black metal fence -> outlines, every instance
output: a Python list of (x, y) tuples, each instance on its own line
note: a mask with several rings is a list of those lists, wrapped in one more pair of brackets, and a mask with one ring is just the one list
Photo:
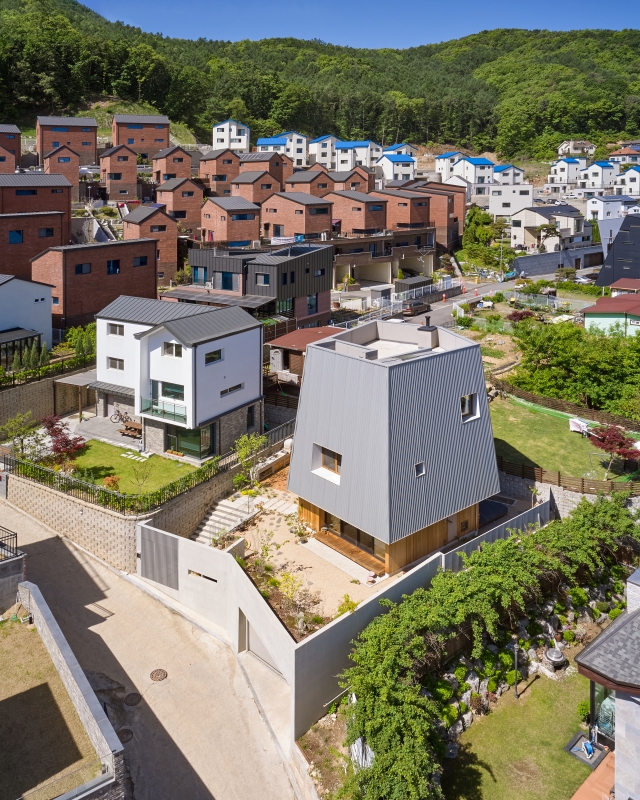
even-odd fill
[(22, 385), (54, 376), (61, 375), (77, 371), (95, 365), (96, 361), (95, 355), (89, 356), (74, 356), (61, 359), (50, 364), (44, 365), (35, 369), (22, 370), (0, 376), (0, 391), (18, 385)]
[(0, 561), (1, 561), (18, 556), (17, 539), (17, 533), (11, 531), (0, 526)]
[[(231, 469), (239, 463), (235, 452), (230, 452), (223, 456), (210, 460), (194, 471), (156, 490), (142, 494), (124, 494), (73, 477), (52, 469), (5, 454), (3, 458), (5, 470), (13, 474), (37, 482), (55, 490), (93, 504), (127, 515), (143, 515), (157, 508), (170, 500), (203, 483), (216, 475)], [(293, 435), (295, 420), (264, 433), (267, 440), (264, 450), (268, 449)]]

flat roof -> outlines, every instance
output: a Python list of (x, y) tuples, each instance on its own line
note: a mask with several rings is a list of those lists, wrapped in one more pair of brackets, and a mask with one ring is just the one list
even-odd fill
[[(185, 287), (173, 289), (162, 294), (164, 298), (190, 301), (189, 307), (193, 308), (192, 303), (200, 304), (200, 308), (209, 308), (206, 304), (226, 306), (237, 306), (244, 308), (255, 309), (275, 300), (277, 297), (271, 297), (248, 295), (241, 296), (194, 287)], [(176, 305), (187, 307), (187, 303), (178, 303)]]
[(328, 326), (313, 328), (302, 328), (272, 340), (268, 343), (270, 347), (276, 347), (301, 352), (305, 352), (308, 345), (333, 335), (339, 330), (334, 327)]
[(0, 345), (9, 342), (16, 341), (40, 335), (42, 334), (38, 331), (20, 328), (15, 328), (4, 331), (0, 331)]

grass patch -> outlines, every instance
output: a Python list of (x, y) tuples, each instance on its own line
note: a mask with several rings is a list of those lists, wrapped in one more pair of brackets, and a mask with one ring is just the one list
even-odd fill
[[(111, 136), (112, 130), (112, 120), (114, 114), (136, 114), (157, 115), (161, 113), (150, 104), (143, 102), (138, 103), (134, 102), (124, 101), (115, 98), (108, 100), (100, 101), (93, 104), (87, 109), (79, 111), (75, 115), (95, 118), (98, 124), (98, 136)], [(169, 133), (182, 144), (195, 143), (195, 137), (185, 124), (171, 122)]]
[[(593, 479), (604, 479), (605, 471), (600, 462), (605, 453), (600, 453), (588, 439), (569, 431), (569, 418), (556, 416), (532, 409), (508, 399), (496, 398), (490, 405), (490, 410), (497, 455), (509, 461), (536, 466), (549, 470), (556, 470), (567, 476), (582, 477), (588, 472)], [(610, 479), (614, 480), (617, 476), (610, 473)], [(599, 453), (594, 455), (589, 458), (589, 453)]]
[(494, 711), (487, 717), (476, 719), (470, 729), (462, 735), (460, 757), (446, 764), (443, 787), (446, 800), (558, 800), (569, 800), (592, 770), (562, 750), (579, 728), (578, 703), (589, 697), (589, 681), (581, 676), (575, 675), (557, 682), (542, 678), (533, 681), (520, 699), (516, 701), (511, 692), (503, 696)]
[(75, 459), (75, 463), (78, 468), (89, 471), (89, 477), (98, 485), (104, 486), (104, 478), (111, 476), (116, 476), (120, 477), (119, 491), (127, 493), (151, 492), (195, 470), (193, 466), (185, 464), (153, 454), (148, 460), (151, 466), (151, 472), (148, 479), (141, 490), (136, 482), (134, 470), (145, 466), (140, 462), (122, 456), (128, 452), (138, 455), (136, 450), (129, 450), (95, 440), (89, 440), (86, 446)]
[(482, 355), (487, 357), (494, 358), (502, 358), (505, 356), (505, 352), (496, 348), (488, 347), (490, 346), (481, 346), (481, 351)]

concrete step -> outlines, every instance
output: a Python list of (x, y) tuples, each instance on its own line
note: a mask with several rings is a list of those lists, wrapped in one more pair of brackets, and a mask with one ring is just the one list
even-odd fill
[(224, 499), (211, 508), (196, 530), (191, 536), (192, 540), (206, 544), (210, 544), (212, 536), (224, 530), (229, 531), (252, 516), (256, 510), (255, 499), (243, 496), (237, 500)]

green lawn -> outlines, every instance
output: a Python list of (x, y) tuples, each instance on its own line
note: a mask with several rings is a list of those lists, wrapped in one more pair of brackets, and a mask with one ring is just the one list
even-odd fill
[(103, 485), (105, 476), (119, 476), (121, 480), (119, 486), (119, 491), (129, 493), (149, 492), (161, 487), (193, 471), (193, 466), (185, 464), (153, 454), (147, 461), (151, 466), (151, 473), (141, 489), (136, 482), (134, 470), (140, 470), (145, 464), (123, 456), (127, 453), (137, 455), (137, 450), (129, 450), (95, 440), (89, 440), (86, 446), (80, 453), (75, 460), (77, 467), (90, 470), (92, 478), (96, 484)]
[(475, 719), (473, 725), (461, 737), (459, 758), (446, 762), (443, 787), (446, 800), (568, 800), (592, 771), (562, 749), (579, 729), (578, 702), (589, 698), (589, 681), (581, 676), (576, 675), (557, 682), (536, 675), (518, 701), (511, 692), (501, 698), (496, 709), (486, 717)]
[[(567, 417), (558, 417), (521, 404), (509, 399), (496, 398), (490, 405), (490, 409), (497, 454), (507, 460), (539, 467), (549, 470), (557, 470), (566, 475), (580, 478), (586, 475), (594, 479), (604, 479), (605, 471), (599, 459), (607, 454), (597, 450), (591, 441), (577, 433), (569, 431), (569, 421)], [(616, 479), (616, 474), (610, 473), (609, 478)], [(598, 454), (592, 456), (590, 462), (589, 453)]]

